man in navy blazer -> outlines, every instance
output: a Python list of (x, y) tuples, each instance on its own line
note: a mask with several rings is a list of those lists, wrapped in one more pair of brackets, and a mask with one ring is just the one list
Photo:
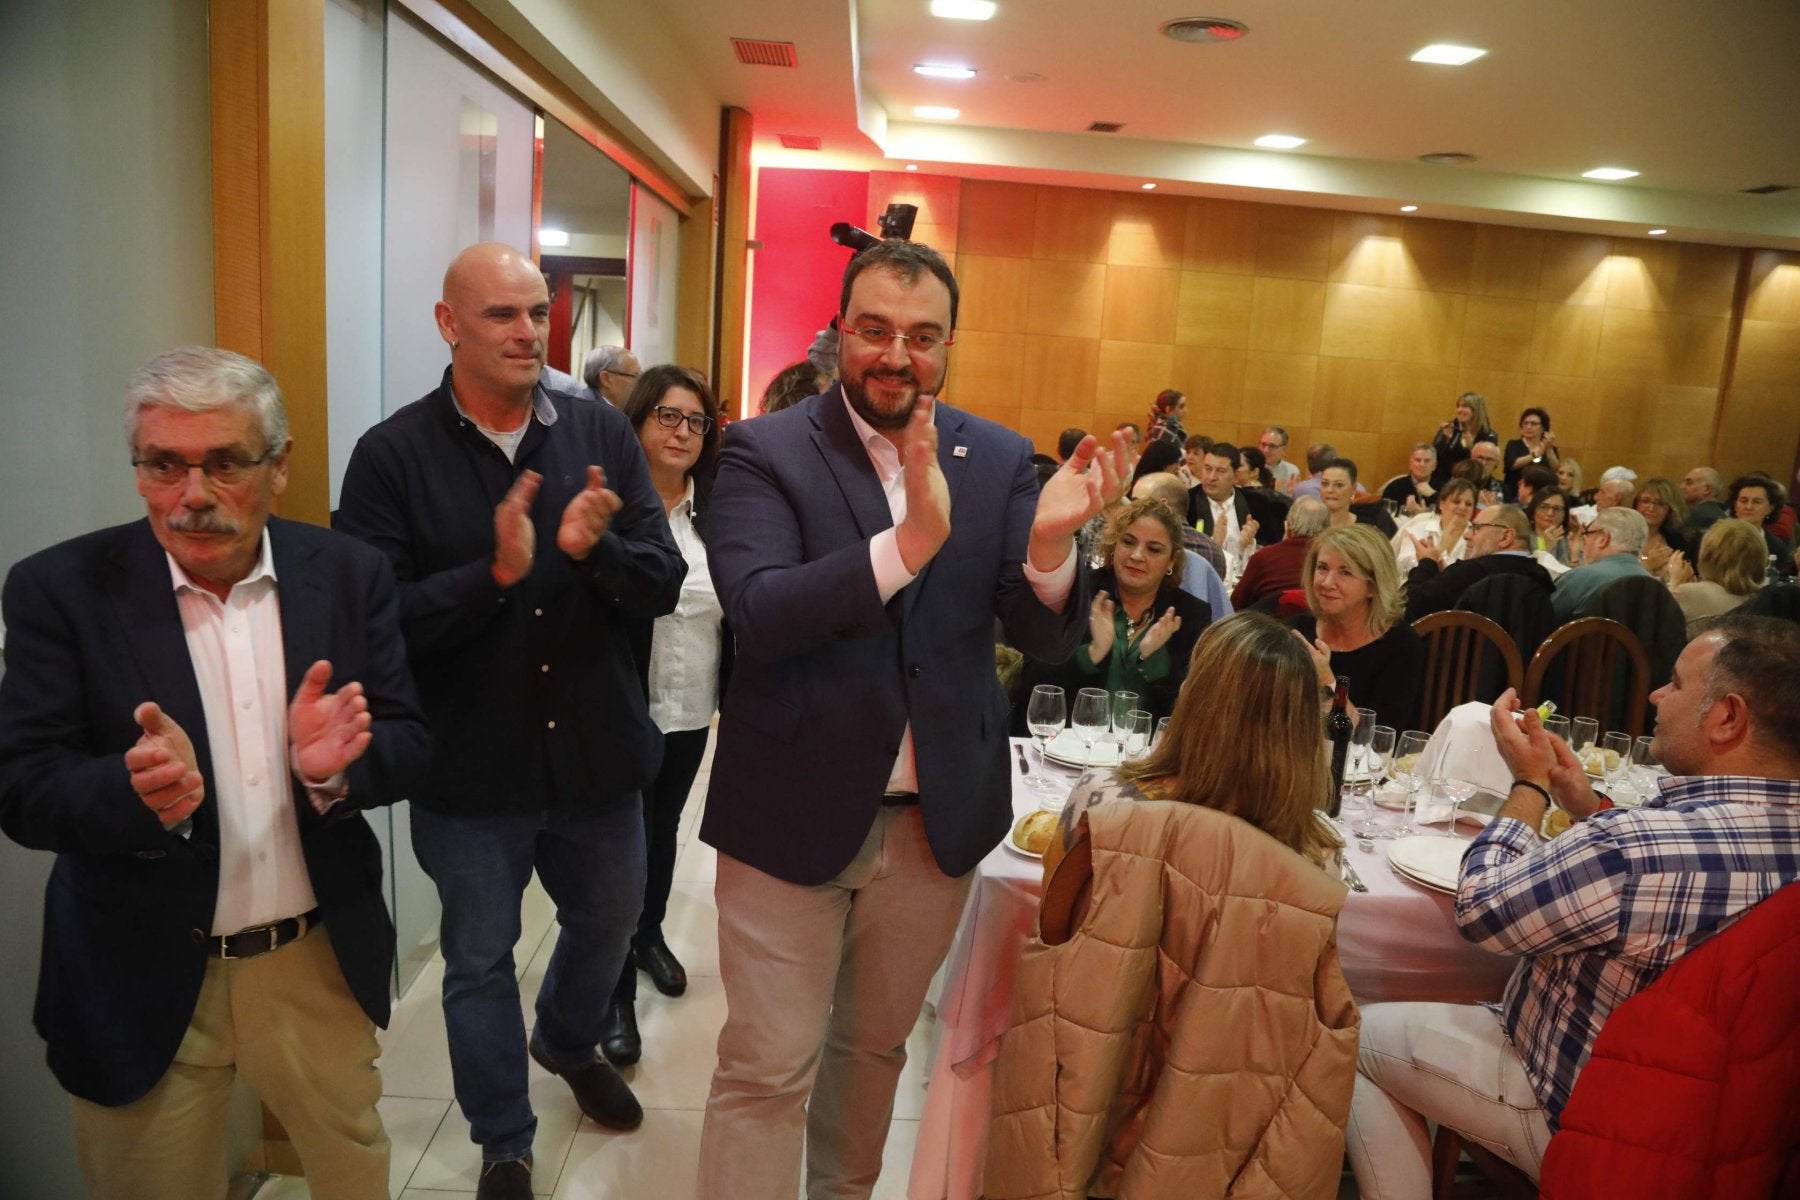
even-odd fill
[(877, 1178), (905, 1041), (955, 930), (973, 869), (1010, 827), (1011, 764), (1006, 745), (1007, 706), (994, 669), (995, 619), (1026, 654), (1058, 662), (1075, 648), (1089, 608), (1075, 569), (1074, 533), (1118, 493), (1123, 439), (1094, 468), (1095, 440), (1088, 437), (1039, 493), (1030, 443), (1016, 433), (933, 399), (943, 383), (956, 312), (956, 280), (932, 249), (886, 240), (851, 261), (841, 301), (841, 387), (728, 430), (714, 493), (709, 565), (737, 644), (700, 836), (717, 848), (721, 970), (729, 1008), (702, 1134), (699, 1195), (790, 1199), (798, 1192), (804, 1132), (809, 1197), (867, 1196)]
[(224, 1116), (234, 1074), (241, 1071), (290, 1130), (317, 1195), (386, 1196), (388, 1144), (374, 1107), (380, 1093), (373, 1025), (387, 1022), (394, 936), (382, 895), (380, 846), (358, 810), (399, 800), (426, 763), (431, 743), (406, 666), (392, 573), (378, 551), (324, 529), (268, 517), (272, 500), (285, 486), (290, 443), (275, 381), (255, 362), (223, 351), (195, 347), (158, 356), (135, 375), (126, 400), (133, 454), (149, 518), (57, 544), (16, 564), (4, 585), (7, 668), (0, 682), (0, 827), (18, 843), (58, 854), (49, 882), (36, 1017), (56, 1078), (72, 1094), (81, 1167), (95, 1196), (224, 1197), (227, 1180)]

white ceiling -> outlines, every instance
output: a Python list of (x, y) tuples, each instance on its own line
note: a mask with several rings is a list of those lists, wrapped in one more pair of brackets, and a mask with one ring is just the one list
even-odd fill
[[(1236, 0), (1198, 9), (1161, 0), (999, 0), (998, 16), (985, 24), (932, 18), (926, 0), (663, 0), (656, 10), (692, 59), (694, 78), (754, 115), (759, 164), (890, 170), (909, 162), (939, 173), (1134, 189), (1147, 180), (1174, 194), (1228, 195), (1379, 212), (1416, 202), (1421, 215), (1637, 235), (1656, 225), (1681, 240), (1800, 249), (1800, 1), (1720, 0), (1698, 5), (1662, 0), (1357, 0)], [(1250, 32), (1235, 43), (1189, 46), (1161, 36), (1163, 21), (1200, 15), (1241, 20)], [(740, 65), (731, 53), (731, 36), (795, 42), (798, 70)], [(1488, 55), (1461, 69), (1410, 63), (1413, 50), (1438, 40), (1487, 48)], [(959, 63), (979, 71), (968, 83), (921, 78), (911, 70), (919, 62)], [(1275, 131), (1309, 138), (1298, 152), (1255, 150), (1251, 139)], [(1422, 166), (1416, 156), (1444, 150), (1479, 155), (1473, 167)], [(954, 105), (963, 116), (952, 124), (916, 121), (913, 104)], [(1627, 183), (1591, 183), (1580, 173), (1603, 164), (1642, 172)], [(780, 134), (820, 136), (823, 152), (781, 151)], [(1773, 196), (1741, 195), (1740, 189), (1774, 183), (1797, 190)], [(1081, 132), (1095, 120), (1124, 123), (1117, 135)]]

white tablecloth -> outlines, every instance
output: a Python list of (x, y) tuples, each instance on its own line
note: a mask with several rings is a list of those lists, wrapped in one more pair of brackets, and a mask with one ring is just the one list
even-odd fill
[[(974, 1200), (979, 1196), (989, 1117), (993, 1061), (1010, 1015), (1016, 968), (1024, 943), (1034, 932), (1042, 886), (1041, 863), (1000, 846), (982, 862), (949, 957), (938, 1002), (939, 1037), (909, 1183), (909, 1200)], [(1498, 998), (1515, 961), (1490, 954), (1465, 943), (1454, 927), (1451, 897), (1406, 881), (1386, 865), (1386, 842), (1364, 852), (1353, 839), (1345, 857), (1370, 890), (1348, 894), (1337, 928), (1341, 962), (1351, 992), (1361, 1004), (1403, 999), (1476, 1002)], [(1014, 775), (1014, 820), (1038, 806), (1039, 796)], [(1076, 773), (1047, 768), (1072, 786)]]

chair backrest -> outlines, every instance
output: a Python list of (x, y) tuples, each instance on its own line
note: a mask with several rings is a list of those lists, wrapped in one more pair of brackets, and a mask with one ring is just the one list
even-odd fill
[(1653, 691), (1669, 682), (1675, 661), (1687, 641), (1685, 616), (1666, 586), (1652, 576), (1637, 576), (1621, 579), (1603, 588), (1591, 600), (1585, 614), (1617, 621), (1633, 631), (1645, 649), (1649, 665), (1649, 688)]
[(1643, 647), (1631, 630), (1615, 621), (1599, 617), (1584, 617), (1556, 629), (1533, 654), (1525, 676), (1524, 705), (1535, 706), (1547, 698), (1555, 700), (1562, 716), (1589, 716), (1601, 722), (1601, 728), (1621, 730), (1635, 737), (1643, 734), (1649, 689), (1649, 663)]
[[(1420, 694), (1420, 707), (1412, 729), (1434, 729), (1452, 707), (1474, 700), (1493, 702), (1506, 687), (1523, 692), (1525, 672), (1520, 654), (1508, 633), (1495, 622), (1477, 613), (1449, 610), (1429, 614), (1412, 623), (1413, 630), (1425, 641), (1427, 652), (1424, 681)], [(1499, 670), (1485, 669), (1497, 662)]]
[(1454, 608), (1484, 615), (1507, 631), (1523, 660), (1528, 660), (1559, 623), (1551, 606), (1550, 590), (1532, 576), (1517, 572), (1498, 572), (1467, 587), (1456, 600)]
[(1772, 616), (1800, 622), (1800, 584), (1787, 583), (1759, 589), (1738, 611), (1746, 614)]

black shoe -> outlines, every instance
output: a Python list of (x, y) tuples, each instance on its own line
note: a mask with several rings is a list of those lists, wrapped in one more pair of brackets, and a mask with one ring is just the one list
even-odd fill
[(563, 1078), (570, 1087), (581, 1110), (586, 1116), (605, 1128), (621, 1131), (635, 1130), (643, 1121), (643, 1110), (628, 1086), (615, 1069), (597, 1057), (581, 1067), (560, 1071), (543, 1056), (534, 1037), (528, 1046), (531, 1057), (547, 1071)]
[(632, 952), (637, 966), (648, 974), (657, 990), (666, 996), (675, 997), (683, 994), (687, 986), (687, 976), (685, 970), (661, 938), (653, 942), (635, 943)]
[(494, 1162), (484, 1162), (481, 1169), (476, 1196), (480, 1200), (531, 1200), (531, 1165), (527, 1158)]
[(635, 1016), (634, 1005), (630, 1000), (615, 1000), (609, 1004), (604, 1021), (600, 1044), (601, 1051), (608, 1062), (618, 1067), (630, 1066), (638, 1062), (642, 1051), (642, 1042)]

